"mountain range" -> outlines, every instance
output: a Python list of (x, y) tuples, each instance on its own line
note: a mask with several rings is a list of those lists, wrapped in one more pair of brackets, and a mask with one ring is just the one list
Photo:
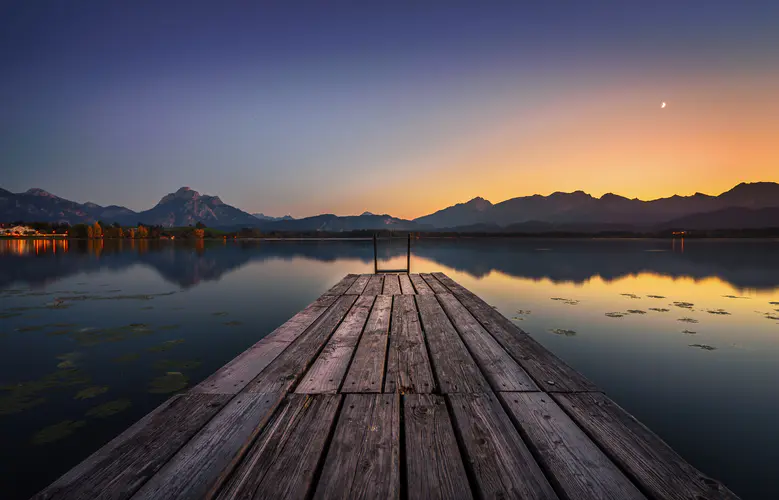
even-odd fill
[(216, 196), (203, 195), (185, 186), (165, 196), (151, 209), (138, 212), (117, 205), (103, 206), (88, 202), (83, 204), (61, 198), (41, 189), (34, 188), (22, 193), (14, 193), (0, 188), (0, 221), (91, 223), (98, 220), (129, 225), (140, 223), (167, 227), (193, 225), (200, 221), (210, 227), (232, 228), (255, 227), (265, 231), (312, 232), (316, 231), (335, 232), (383, 229), (421, 231), (450, 230), (464, 232), (537, 232), (560, 231), (583, 232), (676, 229), (731, 229), (779, 227), (779, 183), (757, 182), (740, 184), (716, 196), (699, 193), (689, 196), (675, 196), (648, 201), (633, 199), (609, 193), (597, 198), (581, 191), (569, 193), (557, 192), (547, 196), (537, 195), (513, 198), (496, 204), (480, 197), (410, 220), (365, 212), (358, 216), (341, 216), (326, 214), (297, 219), (288, 216), (272, 217), (259, 213), (251, 214), (223, 202)]

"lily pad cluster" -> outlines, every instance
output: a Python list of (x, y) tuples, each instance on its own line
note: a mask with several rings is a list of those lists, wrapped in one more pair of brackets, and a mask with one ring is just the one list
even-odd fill
[(692, 347), (695, 347), (703, 350), (712, 351), (717, 349), (718, 348), (705, 344), (691, 344), (688, 346)]
[(550, 299), (556, 301), (560, 301), (567, 305), (578, 305), (580, 301), (573, 299), (564, 298), (558, 297), (554, 297)]

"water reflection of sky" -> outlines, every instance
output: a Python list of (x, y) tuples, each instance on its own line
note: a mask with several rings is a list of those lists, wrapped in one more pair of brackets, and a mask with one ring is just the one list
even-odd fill
[[(683, 253), (669, 241), (414, 241), (413, 272), (443, 271), (482, 297), (590, 379), (674, 446), (682, 455), (747, 498), (760, 498), (761, 488), (768, 488), (778, 450), (763, 443), (779, 441), (779, 431), (774, 424), (779, 415), (779, 319), (779, 279), (778, 242), (688, 242)], [(38, 481), (21, 484), (13, 496), (25, 497), (80, 460), (169, 396), (166, 391), (197, 383), (301, 309), (347, 273), (373, 272), (372, 242), (209, 242), (190, 246), (165, 242), (45, 242), (6, 240), (0, 242), (0, 404), (8, 409), (7, 389), (21, 383), (36, 387), (64, 369), (74, 369), (88, 381), (34, 392), (45, 401), (23, 411), (0, 414), (0, 439), (7, 450), (0, 466), (3, 484), (36, 466)], [(405, 240), (381, 245), (382, 267), (405, 266)], [(43, 428), (57, 439), (37, 446)]]

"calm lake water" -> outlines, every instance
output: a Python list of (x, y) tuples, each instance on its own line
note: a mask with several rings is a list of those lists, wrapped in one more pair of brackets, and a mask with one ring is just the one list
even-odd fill
[[(41, 489), (181, 388), (193, 386), (297, 312), (348, 273), (373, 272), (373, 250), (371, 241), (262, 241), (190, 244), (166, 242), (0, 241), (0, 480), (4, 498), (24, 498)], [(417, 240), (413, 245), (412, 272), (442, 271), (475, 292), (599, 386), (703, 471), (721, 480), (744, 498), (775, 498), (779, 438), (779, 241), (564, 240)], [(405, 265), (405, 240), (396, 244), (382, 243), (383, 267)]]

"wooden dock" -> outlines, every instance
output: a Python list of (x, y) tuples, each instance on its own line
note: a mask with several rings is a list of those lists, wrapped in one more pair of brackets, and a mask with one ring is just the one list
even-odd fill
[(732, 499), (737, 497), (720, 483), (697, 471), (647, 428), (484, 301), (442, 273), (425, 274), (348, 275), (325, 294), (189, 392), (174, 396), (34, 497), (75, 499), (276, 498), (454, 499), (485, 498), (570, 499)]

